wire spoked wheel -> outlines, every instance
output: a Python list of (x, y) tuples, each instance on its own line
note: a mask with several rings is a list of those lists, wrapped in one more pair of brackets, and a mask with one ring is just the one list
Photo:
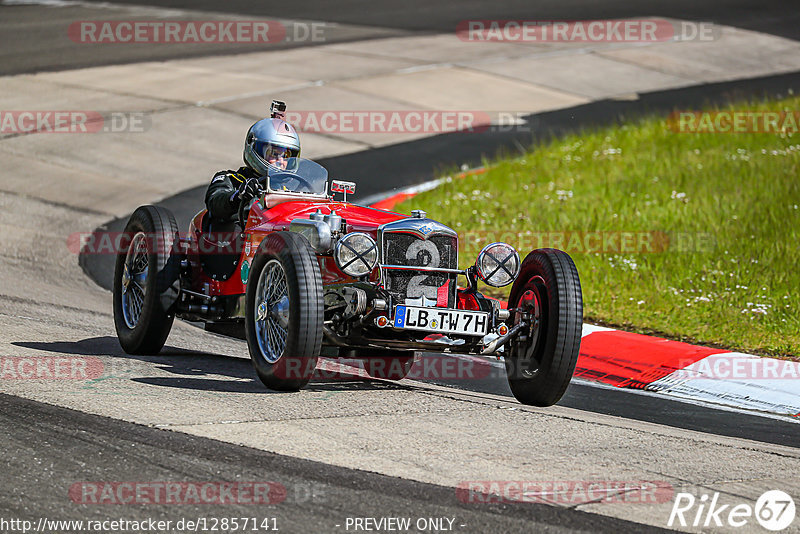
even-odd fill
[(274, 232), (263, 239), (253, 259), (246, 291), (246, 304), (245, 331), (252, 362), (259, 378), (268, 388), (280, 391), (296, 391), (304, 387), (313, 375), (322, 344), (323, 320), (323, 301), (321, 272), (316, 258), (307, 240), (301, 235), (291, 232)]
[(124, 321), (128, 328), (133, 329), (138, 324), (144, 304), (146, 295), (146, 284), (149, 268), (146, 235), (142, 232), (138, 232), (133, 238), (124, 261), (122, 277), (122, 309)]
[(115, 268), (113, 290), (113, 306), (115, 326), (121, 347), (129, 354), (154, 354), (159, 352), (163, 346), (173, 323), (174, 315), (171, 309), (180, 291), (179, 273), (181, 256), (177, 249), (177, 224), (170, 211), (154, 206), (142, 206), (132, 214), (125, 228), (124, 236), (130, 236), (129, 246), (118, 251)]
[(255, 303), (256, 309), (256, 335), (261, 353), (267, 362), (273, 364), (278, 361), (285, 351), (288, 333), (289, 311), (289, 301), (288, 288), (285, 271), (278, 260), (273, 259), (266, 264), (259, 277)]

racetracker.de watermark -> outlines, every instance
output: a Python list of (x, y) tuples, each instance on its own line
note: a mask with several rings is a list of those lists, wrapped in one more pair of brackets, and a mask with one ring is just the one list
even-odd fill
[(286, 27), (280, 22), (268, 20), (216, 21), (156, 21), (128, 20), (106, 21), (74, 21), (68, 28), (68, 36), (73, 42), (85, 44), (140, 43), (280, 43), (286, 38)]
[(471, 230), (460, 233), (459, 254), (475, 255), (489, 242), (507, 242), (522, 252), (542, 248), (557, 248), (571, 254), (642, 254), (675, 252), (682, 253), (711, 252), (716, 248), (716, 237), (710, 233), (666, 232), (658, 231), (554, 231), (528, 232), (493, 230)]
[(92, 110), (0, 110), (0, 135), (14, 134), (57, 133), (81, 134), (88, 133), (141, 133), (149, 129), (151, 121), (149, 116), (142, 112), (104, 112)]
[(93, 20), (73, 22), (68, 28), (68, 37), (74, 42), (82, 44), (164, 44), (171, 43), (194, 44), (263, 44), (294, 43), (322, 43), (327, 41), (326, 32), (330, 25), (320, 22), (260, 20), (211, 20), (175, 21), (117, 20), (113, 21)]
[[(366, 351), (367, 358), (363, 360), (341, 359), (335, 361), (323, 360), (317, 362), (311, 379), (319, 381), (369, 379), (373, 376), (403, 376), (409, 379), (421, 381), (432, 380), (484, 380), (492, 377), (505, 379), (506, 369), (493, 364), (490, 360), (466, 355), (424, 354), (416, 356), (409, 370), (401, 359), (389, 357), (369, 356), (369, 351)], [(302, 359), (297, 359), (292, 363), (280, 368), (282, 378), (300, 378), (307, 370)], [(429, 336), (428, 342), (434, 343), (442, 337), (441, 333)], [(430, 312), (434, 317), (437, 312), (433, 307)]]
[(670, 114), (667, 120), (668, 127), (673, 131), (679, 133), (700, 133), (717, 134), (756, 133), (792, 135), (800, 132), (800, 111), (776, 111), (735, 110), (731, 111), (676, 111)]
[[(505, 242), (522, 251), (544, 248), (557, 248), (572, 254), (612, 254), (689, 253), (709, 252), (716, 249), (716, 237), (710, 233), (666, 232), (658, 231), (557, 231), (527, 232), (495, 230), (470, 230), (459, 233), (459, 254), (477, 255), (487, 243)], [(95, 231), (72, 233), (67, 238), (67, 249), (74, 254), (95, 255), (118, 254), (128, 252), (134, 233)], [(200, 254), (239, 254), (242, 244), (235, 233), (207, 233), (202, 240), (192, 239), (193, 245)], [(183, 251), (179, 246), (191, 236), (177, 235), (170, 239), (155, 234), (144, 236), (148, 250), (163, 254), (174, 250)]]
[[(96, 255), (112, 255), (123, 254), (127, 252), (136, 233), (126, 232), (113, 232), (95, 231), (93, 232), (76, 232), (69, 235), (66, 242), (68, 250), (73, 254)], [(237, 233), (227, 232), (210, 232), (202, 234), (204, 238), (192, 241), (196, 246), (196, 252), (203, 254), (221, 254), (226, 255), (239, 253), (243, 244)], [(184, 253), (181, 243), (188, 241), (190, 236), (177, 234), (173, 236), (158, 234), (145, 234), (144, 240), (147, 251), (159, 254), (167, 254), (173, 252)]]
[(676, 364), (678, 370), (671, 374), (670, 378), (681, 379), (743, 380), (800, 380), (800, 362), (732, 353), (722, 353), (708, 356), (699, 361), (689, 360)]
[(73, 503), (81, 504), (119, 505), (132, 504), (168, 504), (172, 505), (195, 504), (275, 504), (285, 501), (287, 497), (287, 488), (281, 484), (273, 482), (136, 482), (81, 482), (73, 484), (69, 490), (69, 496)]
[(711, 41), (718, 38), (719, 31), (715, 25), (709, 22), (671, 21), (662, 19), (646, 18), (644, 19), (604, 20), (469, 20), (462, 21), (457, 25), (456, 34), (461, 40), (471, 42), (531, 42), (554, 43), (649, 43), (671, 41)]
[(338, 134), (436, 134), (453, 132), (466, 133), (479, 133), (489, 131), (531, 131), (530, 127), (524, 113), (499, 111), (493, 112), (470, 110), (295, 110), (286, 112), (286, 120), (300, 132)]
[(467, 504), (522, 503), (537, 503), (567, 505), (577, 505), (589, 503), (605, 503), (648, 504), (669, 502), (675, 493), (672, 485), (664, 481), (587, 480), (565, 481), (482, 480), (461, 482), (456, 489), (456, 495), (459, 500)]
[(104, 364), (98, 357), (69, 356), (47, 357), (13, 357), (0, 357), (0, 380), (90, 380), (100, 378), (104, 372)]

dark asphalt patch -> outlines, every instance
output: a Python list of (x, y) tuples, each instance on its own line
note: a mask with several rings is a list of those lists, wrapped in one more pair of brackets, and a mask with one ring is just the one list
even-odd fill
[[(539, 504), (467, 504), (459, 500), (454, 489), (274, 454), (180, 433), (156, 429), (0, 394), (0, 432), (4, 437), (4, 457), (8, 460), (2, 479), (13, 484), (0, 493), (0, 511), (4, 516), (37, 521), (41, 516), (50, 519), (98, 520), (115, 519), (140, 520), (148, 518), (177, 521), (181, 518), (248, 517), (273, 518), (282, 532), (343, 532), (346, 517), (368, 517), (455, 518), (455, 532), (658, 532), (662, 530), (631, 522), (565, 508)], [(144, 504), (100, 505), (75, 502), (75, 488), (86, 482), (95, 483), (112, 481), (211, 482), (276, 482), (286, 489), (284, 502), (271, 505), (235, 504)]]

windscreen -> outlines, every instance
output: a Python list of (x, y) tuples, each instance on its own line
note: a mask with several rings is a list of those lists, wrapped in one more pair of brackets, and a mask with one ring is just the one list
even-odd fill
[(316, 162), (301, 158), (289, 158), (270, 165), (268, 169), (268, 183), (270, 191), (277, 192), (294, 192), (316, 194), (327, 194), (328, 171)]

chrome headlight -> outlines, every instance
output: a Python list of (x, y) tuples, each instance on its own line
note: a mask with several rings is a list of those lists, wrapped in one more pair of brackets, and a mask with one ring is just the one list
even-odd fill
[(356, 278), (368, 275), (374, 268), (378, 260), (378, 250), (375, 241), (367, 234), (358, 232), (354, 232), (346, 235), (337, 241), (334, 252), (334, 258), (337, 265), (341, 271), (349, 276)]
[(505, 243), (492, 243), (483, 248), (479, 254), (477, 259), (476, 266), (478, 277), (487, 284), (494, 287), (500, 287), (505, 286), (513, 282), (519, 274), (521, 265), (518, 253), (513, 247)]

